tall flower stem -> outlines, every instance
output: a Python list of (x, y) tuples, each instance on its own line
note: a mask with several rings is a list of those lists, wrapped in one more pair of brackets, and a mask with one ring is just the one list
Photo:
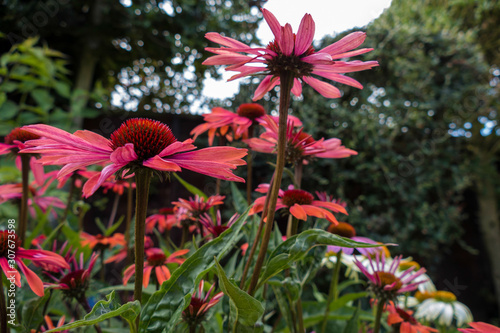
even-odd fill
[(75, 189), (75, 183), (77, 176), (76, 172), (75, 174), (74, 172), (70, 179), (69, 189), (68, 192), (68, 196), (65, 209), (61, 218), (61, 223), (64, 223), (68, 215), (71, 208), (71, 204), (73, 197), (73, 196)]
[(22, 195), (20, 207), (19, 222), (19, 227), (17, 236), (24, 242), (25, 238), (25, 234), (27, 229), (28, 205), (29, 187), (30, 155), (20, 154), (21, 161), (22, 183)]
[[(151, 170), (143, 168), (145, 169), (138, 169), (135, 174), (136, 184), (136, 207), (135, 230), (135, 276), (134, 299), (141, 302), (142, 292), (144, 261), (144, 247), (145, 223), (147, 211), (149, 188), (151, 177)], [(139, 322), (139, 318), (137, 319), (137, 326)]]
[[(253, 183), (252, 185), (253, 179), (252, 175), (253, 171), (253, 155), (251, 150), (247, 156), (247, 172), (246, 187), (247, 203), (249, 206), (252, 202), (252, 191)], [(249, 139), (253, 137), (255, 129), (255, 125), (252, 123), (248, 130), (248, 137)]]
[(112, 227), (113, 224), (116, 217), (118, 206), (121, 195), (118, 193), (116, 193), (115, 196), (113, 203), (112, 209), (108, 223), (108, 229)]
[(248, 292), (251, 296), (254, 294), (267, 251), (268, 246), (273, 226), (275, 212), (285, 163), (285, 152), (288, 109), (290, 102), (290, 94), (293, 84), (293, 77), (292, 73), (286, 72), (280, 73), (280, 95), (279, 116), (279, 120), (278, 124), (279, 128), (277, 157), (275, 173), (275, 178), (272, 186), (267, 217), (267, 221), (261, 245)]
[(128, 255), (127, 256), (127, 265), (132, 262), (130, 260), (132, 253), (130, 243), (130, 239), (131, 231), (130, 233), (132, 216), (133, 202), (133, 194), (132, 179), (129, 179), (129, 186), (127, 190), (127, 209), (126, 214), (125, 235), (125, 239), (127, 250)]
[(10, 329), (7, 324), (7, 316), (6, 299), (4, 294), (3, 281), (3, 274), (0, 273), (0, 332), (4, 332), (9, 333)]
[(383, 311), (386, 301), (385, 299), (377, 299), (377, 304), (375, 317), (373, 333), (379, 333), (380, 331), (381, 323), (381, 319)]
[[(245, 265), (240, 284), (240, 289), (243, 289), (250, 266), (253, 260), (253, 257), (257, 248), (261, 235), (269, 204), (269, 190), (265, 199), (263, 210), (256, 235), (249, 253), (247, 261)], [(273, 185), (275, 176), (274, 172), (270, 182), (270, 189)]]
[(330, 305), (332, 301), (337, 300), (338, 296), (338, 291), (337, 291), (339, 276), (340, 268), (341, 264), (342, 250), (339, 250), (336, 255), (336, 262), (333, 275), (331, 280), (328, 297), (326, 304), (325, 314), (324, 315), (321, 333), (325, 333), (328, 320)]

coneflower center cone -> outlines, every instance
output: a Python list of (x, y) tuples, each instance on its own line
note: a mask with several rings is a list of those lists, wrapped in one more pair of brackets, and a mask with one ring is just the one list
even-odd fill
[(293, 73), (293, 76), (296, 77), (308, 76), (312, 73), (314, 65), (305, 62), (301, 59), (304, 57), (313, 54), (315, 50), (311, 45), (302, 55), (296, 56), (293, 51), (289, 56), (283, 54), (279, 45), (276, 41), (268, 43), (267, 49), (277, 53), (277, 56), (271, 57), (267, 62), (267, 64), (270, 74), (277, 76), (284, 72)]
[(134, 118), (126, 121), (116, 130), (111, 135), (110, 139), (111, 143), (110, 145), (112, 149), (124, 146), (128, 143), (132, 143), (134, 146), (134, 150), (138, 157), (137, 161), (142, 162), (159, 154), (164, 149), (173, 143), (177, 141), (170, 128), (166, 125), (159, 121), (140, 118)]
[(340, 222), (337, 224), (332, 224), (328, 227), (328, 231), (331, 233), (344, 237), (349, 238), (356, 236), (356, 232), (353, 226), (348, 223), (344, 222)]
[(284, 193), (282, 198), (283, 204), (284, 204), (289, 207), (291, 207), (295, 204), (304, 205), (311, 205), (314, 199), (313, 195), (306, 191), (298, 189), (293, 189), (291, 190), (284, 191)]
[(240, 105), (237, 110), (237, 114), (242, 117), (245, 117), (249, 119), (254, 120), (257, 118), (264, 116), (266, 113), (265, 109), (261, 105), (254, 103), (246, 103)]
[[(0, 231), (0, 257), (5, 257), (6, 259), (9, 251), (9, 249), (15, 253), (20, 245), (21, 241), (20, 240), (15, 233), (9, 233), (8, 230), (2, 230), (4, 231)], [(11, 229), (9, 230), (13, 230), (15, 229)]]

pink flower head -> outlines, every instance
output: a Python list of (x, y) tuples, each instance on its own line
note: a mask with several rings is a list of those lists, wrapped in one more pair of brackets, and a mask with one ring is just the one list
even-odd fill
[[(155, 274), (159, 285), (170, 278), (171, 274), (166, 264), (173, 263), (181, 264), (186, 260), (179, 257), (189, 252), (189, 249), (185, 249), (177, 251), (167, 256), (165, 254), (163, 250), (159, 248), (151, 248), (146, 251), (147, 260), (144, 262), (143, 285), (145, 289), (149, 284), (150, 276), (153, 269), (155, 270)], [(131, 265), (124, 271), (123, 284), (126, 285), (128, 281), (135, 272), (135, 265)]]
[(211, 286), (209, 290), (203, 298), (204, 281), (202, 280), (199, 285), (197, 291), (192, 296), (190, 304), (183, 313), (182, 316), (183, 320), (191, 326), (196, 325), (200, 323), (204, 320), (205, 315), (209, 309), (217, 304), (223, 296), (223, 292), (216, 293), (211, 299), (210, 296), (214, 287), (214, 285)]
[[(325, 140), (323, 138), (317, 141), (313, 139), (310, 135), (304, 132), (302, 128), (296, 129), (292, 122), (288, 121), (286, 135), (286, 156), (287, 162), (292, 164), (299, 163), (307, 164), (309, 160), (315, 157), (324, 158), (344, 158), (358, 153), (341, 145), (341, 140), (336, 138)], [(259, 138), (252, 138), (244, 141), (248, 144), (251, 149), (255, 151), (267, 153), (276, 153), (278, 144), (278, 124), (276, 120), (266, 115), (260, 123), (267, 129)]]
[(174, 226), (181, 227), (180, 221), (179, 221), (174, 214), (174, 208), (163, 208), (159, 210), (159, 213), (148, 216), (145, 221), (146, 225), (146, 233), (152, 233), (156, 225), (158, 225), (158, 229), (162, 234), (167, 230), (171, 230)]
[(78, 169), (91, 165), (104, 163), (106, 165), (102, 171), (88, 180), (85, 184), (83, 190), (85, 197), (92, 195), (111, 175), (121, 170), (134, 172), (134, 169), (144, 167), (163, 172), (178, 172), (184, 168), (213, 177), (234, 181), (245, 181), (230, 171), (245, 163), (241, 158), (247, 154), (247, 150), (230, 147), (211, 147), (193, 151), (197, 147), (192, 144), (193, 140), (189, 139), (183, 142), (177, 141), (169, 127), (158, 121), (147, 119), (136, 118), (128, 120), (111, 134), (111, 138), (107, 139), (95, 133), (85, 130), (71, 134), (52, 126), (40, 124), (22, 127), (27, 131), (41, 136), (41, 139), (27, 141), (28, 148), (22, 150), (23, 153), (37, 153), (42, 155), (40, 162), (45, 165), (65, 165), (58, 173), (58, 179)]
[(264, 18), (273, 32), (275, 40), (266, 47), (252, 48), (245, 44), (231, 38), (212, 32), (205, 35), (207, 39), (222, 46), (218, 48), (209, 47), (205, 50), (217, 54), (202, 62), (206, 65), (230, 65), (225, 70), (239, 72), (229, 80), (262, 73), (266, 75), (254, 93), (253, 100), (258, 100), (280, 83), (280, 74), (287, 72), (294, 76), (294, 84), (291, 92), (298, 96), (302, 93), (302, 82), (306, 83), (326, 98), (337, 98), (341, 96), (340, 90), (328, 83), (312, 76), (314, 75), (362, 89), (362, 85), (357, 81), (341, 74), (369, 69), (378, 65), (378, 61), (337, 61), (337, 60), (362, 54), (374, 50), (369, 48), (354, 50), (364, 42), (366, 34), (362, 32), (351, 33), (340, 40), (316, 52), (312, 45), (315, 29), (315, 24), (310, 14), (304, 14), (297, 33), (293, 33), (291, 25), (282, 26), (273, 14), (266, 9), (262, 9)]
[(208, 212), (214, 206), (223, 204), (223, 200), (225, 199), (225, 196), (217, 195), (211, 196), (206, 199), (195, 194), (195, 198), (191, 197), (188, 200), (180, 198), (175, 202), (171, 202), (177, 207), (186, 209), (188, 215), (191, 220), (196, 221), (203, 214)]
[[(332, 212), (348, 215), (344, 207), (338, 204), (330, 202), (318, 200), (314, 200), (314, 196), (305, 190), (295, 189), (291, 185), (287, 191), (280, 190), (276, 206), (276, 210), (283, 208), (287, 209), (289, 213), (298, 219), (306, 221), (308, 216), (312, 216), (326, 219), (333, 224), (337, 224), (338, 222)], [(265, 196), (255, 199), (254, 204), (250, 210), (249, 216), (263, 211), (265, 200)], [(260, 184), (256, 190), (258, 192), (267, 193), (269, 186), (268, 184)]]
[(217, 211), (216, 219), (216, 223), (214, 223), (210, 215), (206, 213), (199, 217), (199, 221), (204, 227), (206, 231), (207, 231), (211, 234), (213, 238), (217, 238), (221, 234), (233, 225), (239, 216), (236, 212), (229, 220), (226, 225), (222, 225), (220, 211)]
[(473, 328), (460, 329), (459, 327), (458, 331), (465, 333), (500, 333), (500, 328), (487, 323), (481, 322), (470, 322), (469, 325)]
[[(208, 130), (209, 143), (210, 147), (213, 143), (213, 141), (216, 134), (226, 138), (230, 142), (234, 139), (247, 139), (249, 128), (254, 124), (262, 121), (266, 115), (266, 111), (261, 105), (254, 103), (247, 103), (239, 106), (236, 113), (234, 113), (228, 110), (218, 107), (213, 108), (211, 113), (205, 114), (203, 116), (205, 121), (206, 122), (195, 127), (191, 132), (194, 140), (201, 134)], [(294, 126), (301, 126), (302, 122), (296, 117), (289, 115), (288, 118), (293, 122)]]
[[(0, 231), (0, 266), (3, 272), (8, 278), (13, 280), (18, 287), (21, 287), (21, 274), (17, 271), (18, 268), (26, 278), (28, 284), (33, 292), (40, 297), (44, 296), (44, 288), (43, 283), (37, 275), (25, 265), (22, 259), (30, 260), (33, 262), (52, 265), (62, 268), (68, 268), (69, 266), (62, 256), (49, 251), (30, 249), (32, 250), (27, 250), (20, 247), (21, 241), (15, 234), (13, 229), (9, 229)], [(12, 257), (17, 266), (17, 270), (11, 263)]]
[(401, 274), (397, 273), (402, 256), (396, 257), (390, 264), (386, 264), (385, 256), (380, 254), (379, 252), (376, 252), (375, 261), (369, 255), (369, 268), (366, 267), (355, 258), (355, 264), (360, 270), (369, 280), (369, 289), (379, 301), (393, 300), (397, 295), (409, 291), (417, 290), (417, 285), (425, 281), (423, 280), (417, 282), (413, 281), (426, 272), (425, 268), (421, 268), (417, 272), (413, 272), (415, 268), (414, 266), (406, 270)]
[(21, 150), (25, 148), (25, 142), (31, 140), (38, 139), (39, 136), (31, 133), (20, 128), (14, 128), (4, 139), (4, 143), (0, 143), (0, 155), (6, 154), (11, 152), (17, 154)]
[(96, 261), (99, 256), (97, 253), (93, 252), (89, 261), (87, 268), (85, 268), (84, 254), (80, 252), (79, 262), (76, 258), (77, 250), (67, 259), (69, 266), (66, 270), (60, 270), (59, 274), (62, 275), (58, 278), (48, 272), (45, 273), (56, 282), (52, 284), (55, 289), (60, 289), (66, 297), (73, 298), (80, 301), (85, 298), (85, 294), (90, 285), (92, 271)]

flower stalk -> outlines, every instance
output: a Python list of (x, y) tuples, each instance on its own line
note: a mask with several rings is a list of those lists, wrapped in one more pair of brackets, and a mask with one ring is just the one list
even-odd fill
[(280, 73), (280, 86), (281, 84), (279, 111), (279, 126), (277, 157), (274, 182), (271, 188), (267, 217), (267, 221), (261, 245), (248, 292), (250, 295), (254, 294), (267, 251), (268, 246), (272, 230), (277, 201), (282, 179), (283, 171), (285, 164), (286, 127), (287, 121), (288, 109), (290, 102), (290, 95), (293, 84), (293, 77), (292, 73), (286, 72)]
[(136, 208), (135, 231), (135, 276), (134, 299), (140, 301), (141, 303), (142, 293), (144, 262), (144, 247), (145, 223), (147, 211), (149, 187), (152, 174), (151, 170), (144, 168), (139, 168), (135, 174), (136, 182)]
[(325, 312), (323, 320), (321, 332), (325, 333), (329, 315), (331, 302), (337, 300), (338, 296), (338, 289), (337, 291), (340, 270), (342, 253), (342, 250), (339, 250), (336, 254), (336, 262), (333, 275), (331, 280), (328, 297), (327, 299)]
[(380, 331), (381, 323), (381, 319), (386, 301), (385, 299), (377, 299), (377, 303), (375, 317), (373, 333), (379, 333)]
[(7, 324), (7, 316), (6, 299), (4, 294), (3, 281), (3, 277), (1, 273), (0, 275), (0, 331), (3, 332), (9, 333), (10, 329)]
[(30, 155), (20, 154), (21, 161), (22, 183), (22, 196), (20, 206), (19, 223), (19, 227), (17, 236), (23, 241), (24, 241), (27, 228), (28, 208), (29, 184), (29, 178), (30, 164), (29, 166), (30, 159)]

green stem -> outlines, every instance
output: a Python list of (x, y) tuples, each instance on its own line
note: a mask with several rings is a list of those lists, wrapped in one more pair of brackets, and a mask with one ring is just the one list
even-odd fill
[(381, 323), (381, 319), (385, 303), (385, 299), (377, 299), (377, 304), (375, 318), (374, 324), (374, 328), (373, 333), (379, 333), (380, 331)]
[(133, 202), (133, 188), (132, 186), (133, 182), (131, 177), (129, 180), (129, 186), (127, 192), (127, 208), (126, 215), (125, 234), (125, 238), (127, 249), (127, 253), (128, 253), (126, 261), (127, 266), (131, 263), (132, 253), (132, 248), (130, 245), (131, 231), (130, 233), (132, 216)]
[[(147, 211), (149, 188), (151, 176), (151, 171), (148, 169), (140, 169), (135, 173), (136, 183), (136, 208), (135, 231), (135, 276), (134, 299), (141, 302), (142, 294), (144, 259), (144, 247), (145, 223)], [(139, 320), (139, 316), (136, 323), (138, 328)]]
[(305, 333), (305, 330), (303, 318), (303, 311), (302, 306), (301, 299), (300, 296), (296, 303), (297, 311), (298, 322), (299, 330), (298, 328), (299, 333)]
[[(251, 151), (250, 150), (247, 156), (247, 174), (246, 185), (247, 203), (249, 206), (252, 202), (252, 186), (253, 177), (252, 179), (253, 167), (253, 155)], [(254, 133), (254, 124), (252, 123), (248, 130), (248, 137), (249, 139), (253, 137)]]
[(28, 215), (28, 208), (29, 186), (29, 176), (30, 166), (29, 164), (31, 155), (20, 154), (21, 159), (22, 171), (22, 195), (20, 207), (19, 227), (17, 236), (24, 242), (25, 238), (25, 234), (27, 229)]
[(297, 189), (299, 189), (301, 188), (301, 184), (303, 172), (303, 164), (301, 159), (300, 161), (295, 164), (294, 173), (294, 182)]
[(77, 177), (76, 171), (71, 177), (70, 180), (69, 188), (68, 192), (68, 196), (65, 209), (61, 218), (61, 223), (64, 223), (69, 213), (73, 196), (75, 189), (75, 181)]
[(336, 262), (333, 275), (331, 280), (328, 297), (327, 299), (325, 312), (323, 320), (321, 332), (324, 333), (326, 332), (326, 327), (328, 320), (329, 313), (330, 309), (330, 305), (332, 301), (337, 300), (338, 296), (338, 292), (337, 288), (338, 284), (341, 262), (342, 250), (339, 250), (336, 255)]
[(188, 237), (189, 233), (189, 225), (185, 224), (187, 223), (185, 221), (182, 228), (182, 233), (181, 242), (179, 248), (183, 249)]
[(10, 329), (7, 324), (8, 320), (7, 319), (7, 308), (6, 299), (4, 294), (3, 281), (3, 275), (4, 274), (0, 273), (0, 332), (4, 332), (9, 333)]
[[(247, 261), (245, 265), (240, 284), (240, 289), (243, 289), (250, 266), (253, 260), (254, 255), (258, 245), (261, 235), (268, 208), (269, 204), (269, 190), (266, 195), (265, 201), (257, 232), (250, 251), (248, 257)], [(274, 172), (270, 182), (270, 189), (273, 185), (275, 176)]]
[(269, 208), (267, 215), (267, 221), (261, 245), (254, 270), (252, 276), (248, 293), (252, 296), (255, 291), (263, 264), (265, 259), (270, 238), (274, 222), (274, 217), (285, 163), (286, 133), (287, 126), (288, 107), (290, 103), (290, 94), (293, 83), (293, 74), (285, 72), (280, 75), (280, 83), (281, 89), (280, 94), (279, 117), (279, 123), (278, 144), (276, 166), (276, 175), (270, 194)]
[(116, 193), (115, 196), (113, 203), (112, 209), (108, 223), (108, 229), (112, 227), (115, 219), (116, 217), (119, 201), (119, 200), (121, 196), (119, 193)]

